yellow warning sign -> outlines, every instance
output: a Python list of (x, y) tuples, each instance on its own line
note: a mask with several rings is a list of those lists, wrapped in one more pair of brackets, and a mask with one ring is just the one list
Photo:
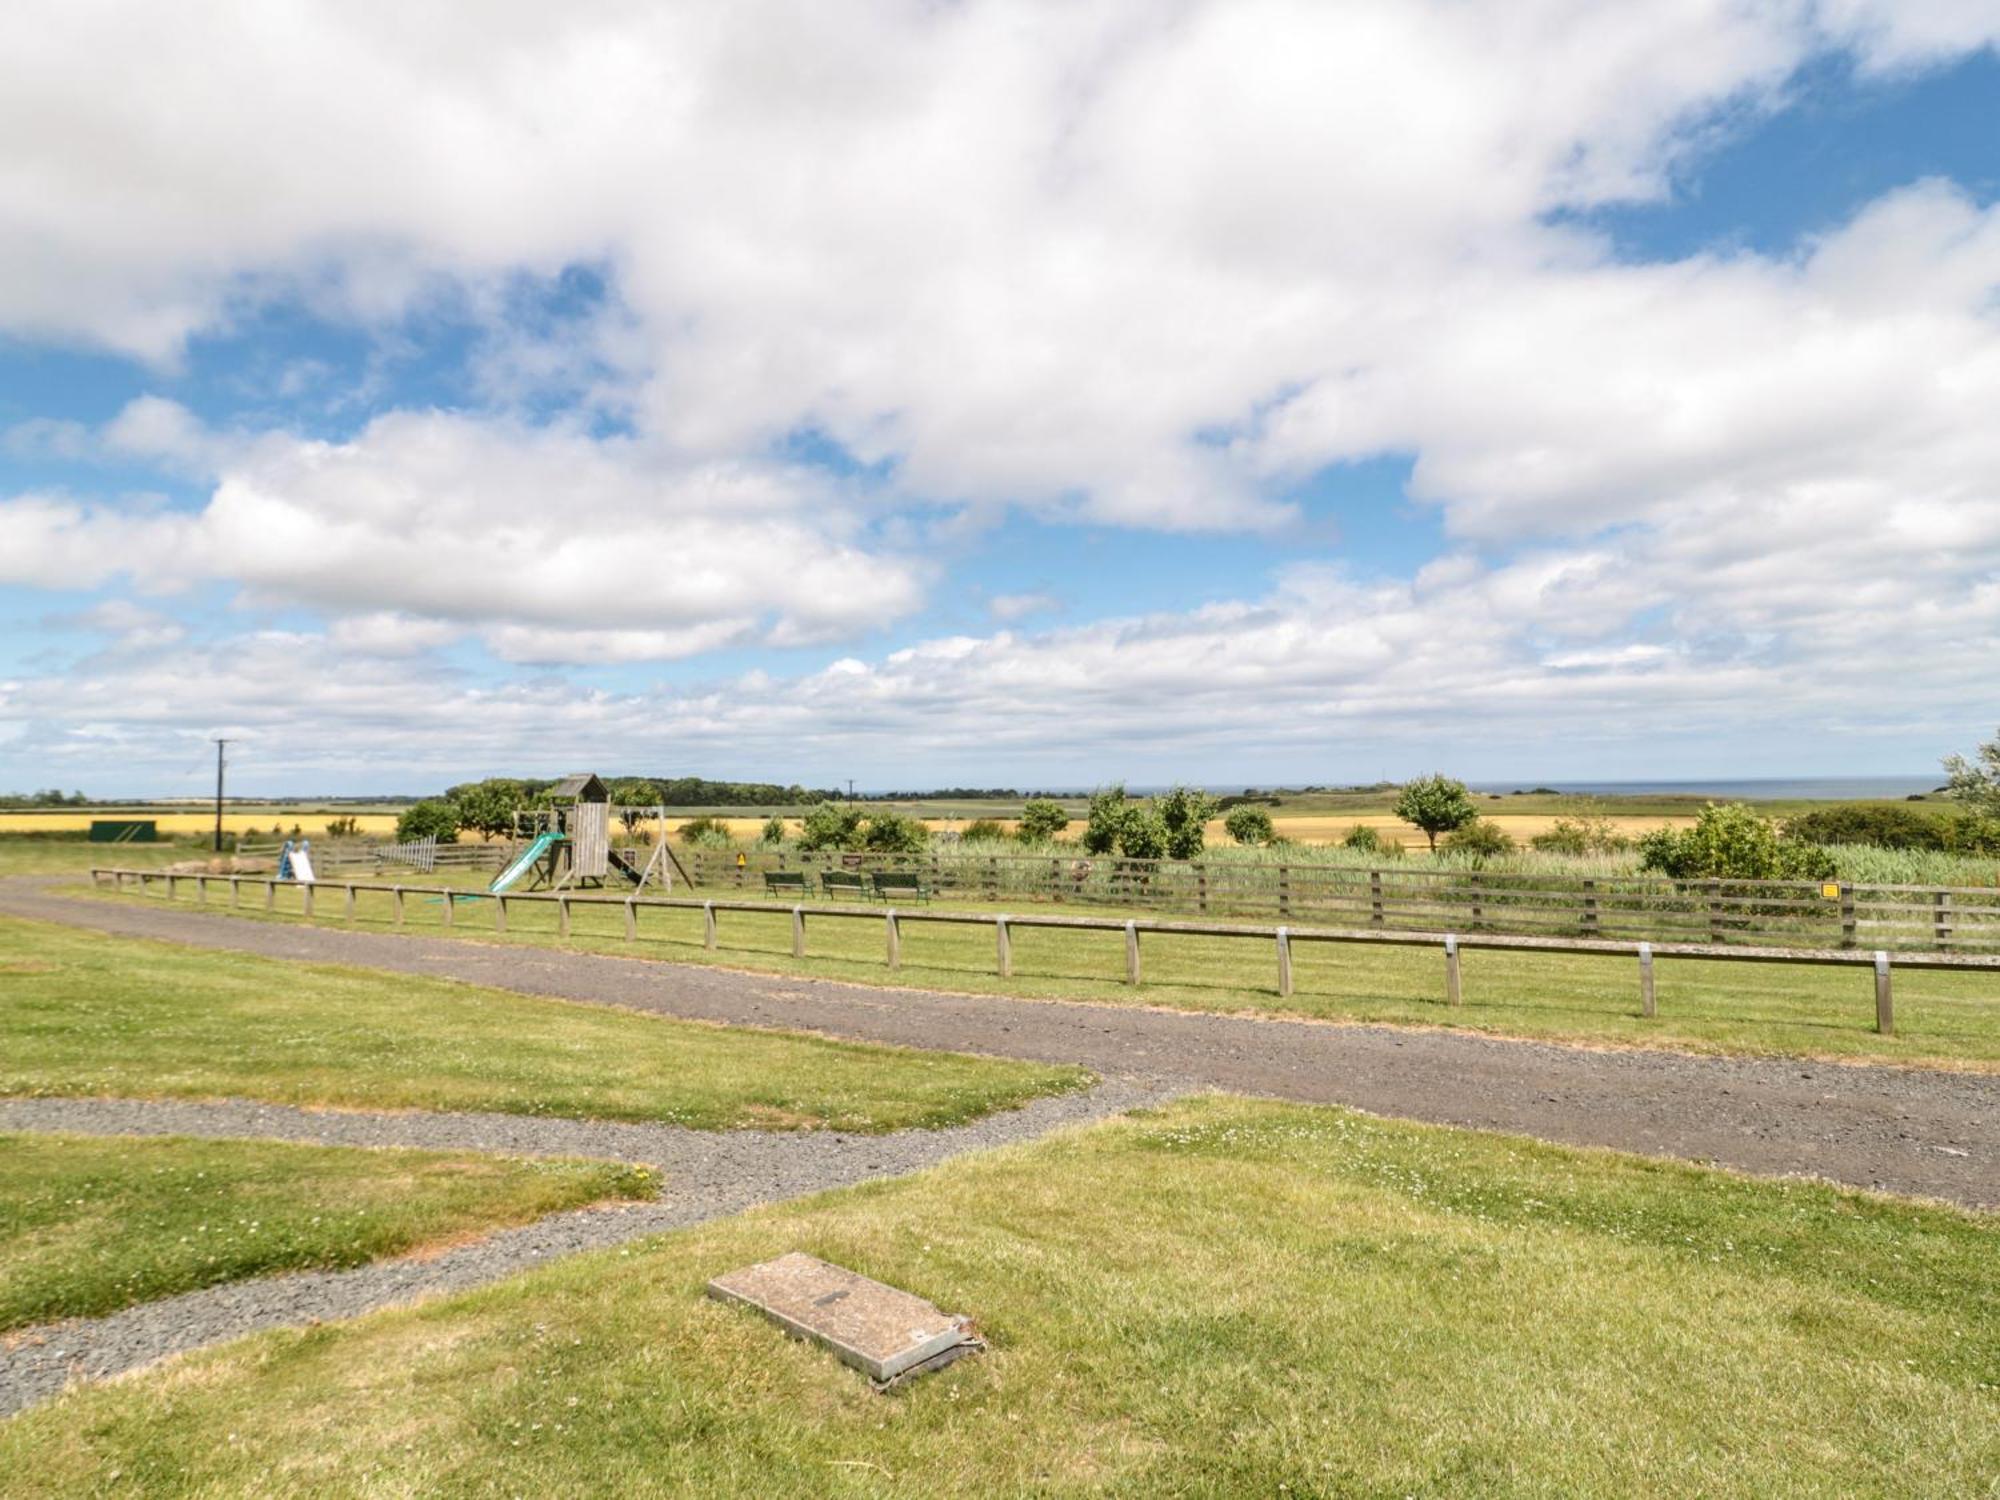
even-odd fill
[(1842, 890), (1841, 884), (1833, 882), (1828, 882), (1822, 884), (1822, 894), (1825, 899), (1832, 900), (1840, 899)]

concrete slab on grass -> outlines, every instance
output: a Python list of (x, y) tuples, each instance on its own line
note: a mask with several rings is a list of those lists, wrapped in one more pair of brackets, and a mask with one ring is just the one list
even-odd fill
[(796, 1336), (818, 1342), (883, 1386), (981, 1348), (968, 1318), (945, 1314), (928, 1301), (806, 1254), (795, 1252), (712, 1279), (707, 1288), (710, 1297), (753, 1307)]

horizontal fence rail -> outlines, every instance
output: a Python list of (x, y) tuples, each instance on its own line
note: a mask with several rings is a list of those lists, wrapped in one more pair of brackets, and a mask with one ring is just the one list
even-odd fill
[(570, 939), (574, 910), (619, 911), (627, 942), (639, 937), (641, 913), (651, 910), (701, 911), (704, 948), (719, 948), (719, 914), (730, 912), (789, 916), (793, 957), (808, 957), (808, 922), (826, 919), (883, 923), (888, 968), (901, 967), (901, 927), (914, 923), (983, 927), (994, 932), (996, 974), (1012, 976), (1012, 932), (1025, 928), (1115, 933), (1123, 937), (1126, 984), (1142, 984), (1141, 941), (1145, 935), (1208, 937), (1271, 945), (1279, 995), (1293, 993), (1292, 948), (1302, 943), (1427, 947), (1442, 951), (1446, 1003), (1462, 1004), (1461, 952), (1468, 949), (1635, 958), (1641, 1014), (1656, 1016), (1654, 966), (1657, 959), (1769, 963), (1866, 969), (1872, 971), (1876, 1030), (1894, 1032), (1892, 969), (2000, 973), (2000, 955), (1823, 948), (1640, 940), (1600, 937), (1322, 927), (1100, 917), (1039, 912), (992, 913), (842, 904), (782, 904), (764, 900), (539, 892), (486, 894), (453, 887), (326, 879), (305, 883), (242, 873), (186, 873), (93, 866), (91, 881), (123, 891), (131, 881), (142, 896), (159, 884), (170, 901), (188, 884), (198, 901), (208, 902), (212, 886), (226, 887), (230, 906), (242, 907), (245, 885), (258, 894), (264, 911), (275, 911), (279, 890), (297, 893), (299, 916), (318, 916), (321, 901), (339, 900), (343, 920), (355, 921), (357, 895), (376, 892), (392, 897), (393, 925), (405, 927), (411, 897), (438, 905), (440, 926), (454, 928), (458, 907), (490, 903), (494, 931), (507, 933), (510, 904), (552, 905), (557, 909), (558, 937)]

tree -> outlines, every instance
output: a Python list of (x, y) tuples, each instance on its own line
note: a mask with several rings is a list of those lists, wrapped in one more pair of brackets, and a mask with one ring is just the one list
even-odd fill
[(1225, 831), (1234, 842), (1242, 846), (1267, 845), (1276, 838), (1274, 824), (1268, 812), (1260, 806), (1240, 805), (1230, 811), (1225, 820)]
[(862, 846), (872, 852), (897, 853), (919, 853), (929, 846), (928, 829), (920, 820), (889, 811), (881, 811), (868, 818)]
[(1071, 818), (1060, 804), (1051, 799), (1038, 798), (1027, 801), (1023, 808), (1017, 830), (1019, 839), (1024, 843), (1038, 844), (1048, 842), (1068, 827)]
[(1982, 816), (2000, 817), (2000, 732), (1994, 738), (1977, 746), (1974, 761), (1959, 755), (1949, 756), (1942, 762), (1948, 778), (1948, 793)]
[(623, 778), (612, 783), (609, 788), (613, 803), (618, 809), (618, 817), (628, 837), (635, 836), (641, 824), (651, 816), (651, 809), (662, 802), (657, 786), (653, 782), (640, 778)]
[(1178, 785), (1153, 802), (1151, 809), (1163, 826), (1163, 846), (1166, 857), (1178, 860), (1190, 860), (1198, 857), (1204, 848), (1206, 823), (1215, 811), (1215, 799), (1205, 791)]
[(1090, 799), (1082, 843), (1086, 852), (1098, 855), (1111, 853), (1119, 847), (1126, 825), (1137, 810), (1126, 798), (1125, 788), (1121, 783), (1095, 792)]
[(802, 821), (798, 845), (802, 851), (842, 850), (857, 847), (862, 816), (860, 810), (852, 805), (829, 800), (813, 804)]
[(506, 778), (490, 778), (479, 782), (454, 787), (448, 795), (457, 809), (460, 827), (474, 831), (487, 838), (509, 836), (514, 832), (514, 815), (528, 806), (528, 797), (522, 782)]
[(1117, 851), (1127, 858), (1141, 860), (1156, 860), (1167, 856), (1171, 834), (1157, 806), (1133, 803), (1127, 806), (1119, 828)]
[(1464, 827), (1477, 817), (1477, 809), (1466, 786), (1461, 782), (1438, 773), (1403, 785), (1394, 810), (1397, 817), (1417, 828), (1426, 835), (1432, 853), (1436, 853), (1438, 836)]
[(1708, 804), (1694, 827), (1678, 830), (1663, 827), (1639, 839), (1642, 870), (1657, 871), (1675, 879), (1826, 880), (1836, 874), (1837, 865), (1828, 851), (1811, 844), (1781, 840), (1777, 826), (1744, 803), (1722, 806)]
[(399, 842), (409, 842), (435, 836), (441, 844), (455, 842), (460, 826), (460, 815), (455, 803), (441, 799), (429, 799), (412, 804), (399, 815), (396, 832)]

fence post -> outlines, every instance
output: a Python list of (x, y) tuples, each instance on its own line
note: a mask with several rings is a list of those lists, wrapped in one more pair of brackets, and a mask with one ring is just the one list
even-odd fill
[(1874, 956), (1876, 1011), (1876, 1031), (1884, 1036), (1894, 1034), (1893, 1000), (1889, 953), (1885, 950), (1876, 950)]
[(1205, 914), (1209, 911), (1208, 879), (1205, 864), (1195, 864), (1195, 870), (1197, 881), (1198, 907), (1200, 913)]
[(1137, 986), (1141, 978), (1139, 936), (1135, 921), (1129, 920), (1125, 923), (1126, 957), (1126, 981), (1128, 985)]
[(717, 946), (717, 928), (715, 912), (712, 900), (705, 900), (703, 904), (704, 922), (704, 947), (713, 951)]
[(805, 938), (805, 919), (802, 906), (794, 905), (791, 910), (792, 926), (792, 957), (801, 958), (806, 957)]
[(1469, 876), (1469, 883), (1472, 894), (1470, 906), (1470, 925), (1476, 930), (1483, 926), (1482, 879), (1481, 875), (1475, 872)]
[(196, 893), (197, 903), (206, 904), (208, 897), (208, 879), (205, 874), (196, 876)]
[(393, 924), (398, 930), (405, 926), (405, 898), (403, 888), (398, 884), (392, 887)]
[(1938, 890), (1934, 895), (1933, 936), (1935, 946), (1939, 949), (1949, 949), (1952, 940), (1951, 895), (1950, 891)]
[(1593, 934), (1598, 930), (1599, 922), (1598, 904), (1595, 880), (1586, 878), (1583, 882), (1584, 902), (1582, 924), (1586, 934)]
[(898, 918), (894, 909), (890, 908), (885, 913), (886, 927), (887, 961), (889, 969), (893, 971), (900, 969), (900, 934)]
[(1000, 883), (997, 857), (989, 856), (987, 862), (987, 899), (996, 900), (1000, 890)]
[(353, 923), (356, 912), (356, 891), (354, 886), (351, 882), (344, 885), (344, 904), (343, 919), (349, 923)]
[(444, 888), (441, 892), (441, 907), (442, 925), (447, 928), (453, 927), (455, 908), (454, 894), (450, 888)]
[(1012, 976), (1012, 965), (1011, 942), (1008, 917), (1000, 914), (996, 919), (996, 939), (997, 965), (999, 976), (1004, 978)]
[(1279, 914), (1287, 916), (1290, 912), (1289, 866), (1281, 864), (1278, 868), (1279, 882)]
[(1710, 941), (1715, 944), (1720, 944), (1725, 941), (1719, 879), (1711, 878), (1706, 883), (1708, 898)]
[(1293, 990), (1292, 954), (1288, 929), (1281, 925), (1276, 930), (1279, 993), (1281, 997), (1289, 997)]
[(1841, 946), (1846, 949), (1857, 945), (1858, 929), (1854, 891), (1851, 884), (1843, 881), (1840, 885)]
[(507, 904), (508, 898), (504, 893), (495, 896), (496, 924), (495, 928), (496, 932), (503, 933), (507, 932)]
[(166, 876), (166, 899), (170, 902), (176, 900), (178, 877), (171, 873)]
[(265, 887), (265, 898), (264, 909), (268, 912), (275, 910), (275, 894), (277, 886), (276, 878), (267, 878), (264, 883)]
[(558, 896), (559, 928), (559, 939), (566, 940), (570, 937), (571, 929), (571, 915), (570, 898), (566, 894)]
[(623, 904), (624, 932), (626, 941), (635, 941), (637, 937), (636, 907), (634, 899), (628, 895)]
[(1050, 892), (1052, 902), (1059, 904), (1062, 900), (1060, 864), (1060, 858), (1051, 858), (1049, 862)]
[(1642, 1014), (1648, 1018), (1655, 1017), (1656, 1011), (1653, 953), (1650, 942), (1641, 941), (1638, 946)]
[(301, 885), (302, 895), (302, 916), (310, 920), (314, 914), (316, 885), (310, 881)]
[(1453, 935), (1446, 935), (1445, 943), (1447, 1004), (1456, 1007), (1462, 1003), (1460, 960), (1457, 937)]
[(1385, 922), (1382, 882), (1382, 871), (1372, 869), (1369, 873), (1371, 908), (1371, 925), (1380, 926)]

